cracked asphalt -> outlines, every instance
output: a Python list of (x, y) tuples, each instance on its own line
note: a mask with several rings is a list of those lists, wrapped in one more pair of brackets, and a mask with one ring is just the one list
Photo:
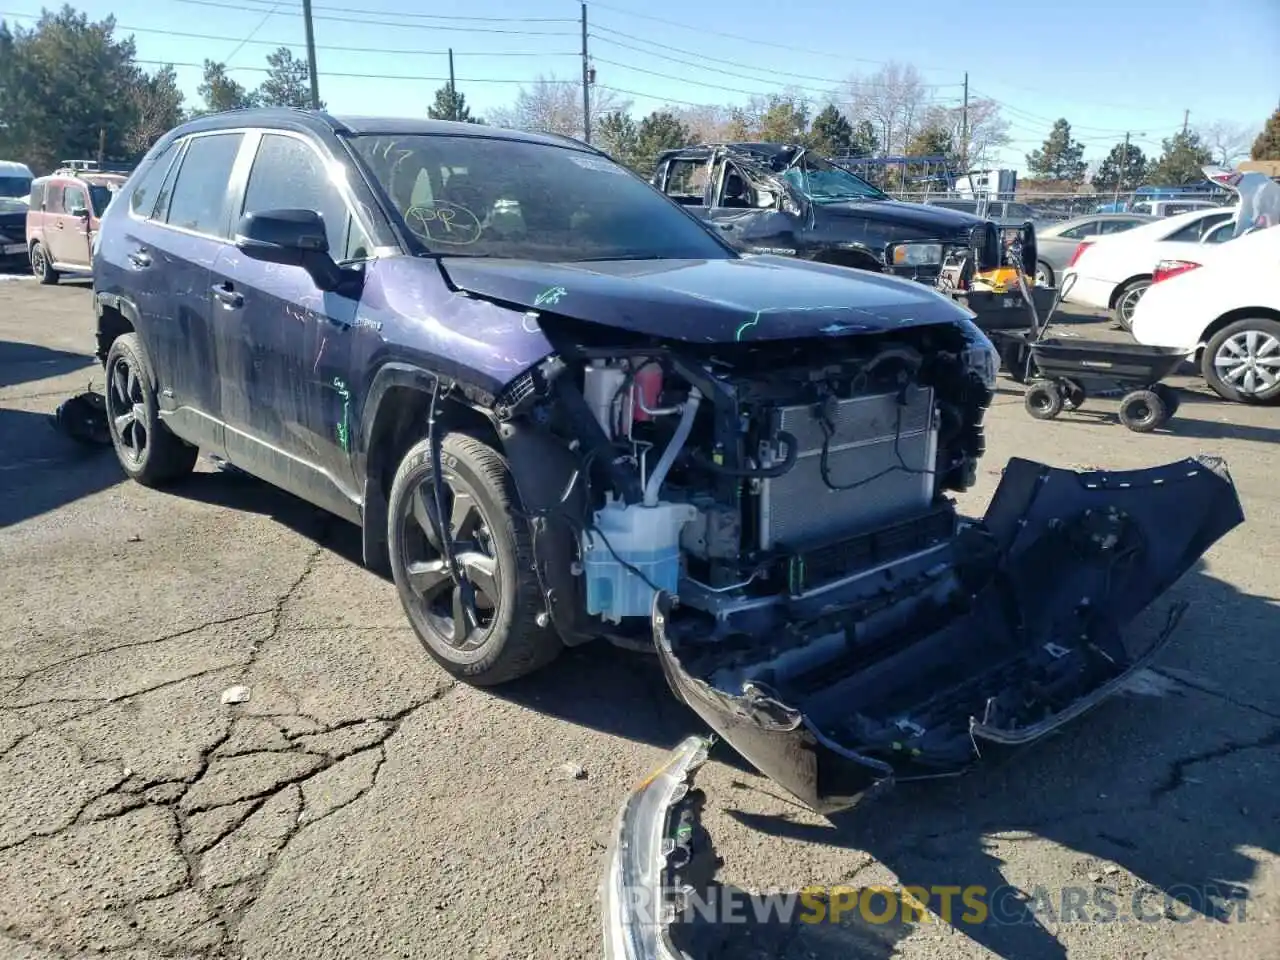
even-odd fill
[[(189, 484), (162, 494), (125, 482), (110, 452), (83, 448), (49, 428), (47, 416), (62, 398), (102, 378), (91, 356), (93, 323), (88, 285), (0, 278), (0, 958), (31, 960), (93, 956), (150, 958), (598, 957), (596, 889), (610, 823), (626, 794), (697, 721), (671, 699), (654, 661), (602, 645), (573, 651), (541, 674), (495, 692), (455, 684), (430, 663), (402, 618), (392, 585), (359, 567), (356, 529), (252, 479), (202, 463)], [(1105, 398), (1051, 425), (1031, 421), (1011, 385), (992, 409), (983, 481), (964, 506), (980, 513), (1011, 454), (1072, 466), (1136, 467), (1205, 451), (1227, 458), (1248, 517), (1136, 627), (1154, 630), (1170, 601), (1191, 603), (1172, 644), (1130, 689), (1034, 751), (996, 758), (974, 776), (913, 784), (830, 822), (803, 810), (719, 745), (698, 778), (723, 888), (790, 892), (811, 884), (973, 885), (1022, 891), (982, 923), (922, 921), (739, 924), (703, 931), (696, 956), (818, 958), (1280, 958), (1280, 502), (1277, 410), (1227, 406), (1186, 378), (1187, 396), (1175, 422), (1160, 435), (1136, 436), (1119, 427)], [(1106, 337), (1106, 325), (1076, 317), (1068, 330)], [(1101, 890), (1119, 907), (1114, 921), (1096, 916)], [(224, 705), (221, 694), (239, 684), (249, 699)], [(1073, 892), (1084, 891), (1091, 907), (1076, 914)], [(567, 762), (586, 770), (581, 780), (560, 771)]]

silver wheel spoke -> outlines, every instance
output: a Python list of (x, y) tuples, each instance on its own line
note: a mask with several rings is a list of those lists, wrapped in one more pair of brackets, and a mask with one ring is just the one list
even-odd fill
[(453, 496), (450, 524), (451, 533), (454, 540), (460, 541), (471, 539), (479, 520), (479, 514), (473, 499), (465, 493), (455, 492)]
[(114, 421), (116, 427), (117, 433), (123, 437), (127, 427), (133, 423), (135, 419), (134, 415), (131, 411), (116, 416)]
[(126, 365), (118, 363), (114, 369), (112, 378), (113, 390), (116, 396), (122, 405), (131, 405), (131, 401), (127, 392), (127, 378), (128, 374)]
[(411, 589), (425, 599), (430, 599), (450, 585), (451, 580), (447, 566), (443, 559), (411, 563), (407, 565), (406, 571)]
[(141, 395), (140, 382), (134, 369), (131, 366), (128, 368), (127, 391), (126, 399), (131, 403), (135, 403), (141, 401)]
[(430, 543), (438, 547), (435, 525), (433, 519), (435, 510), (427, 503), (426, 492), (427, 483), (422, 483), (413, 493), (411, 505), (413, 518)]
[(497, 567), (496, 560), (484, 554), (472, 551), (459, 554), (456, 559), (461, 570), (465, 571), (466, 576), (478, 591), (496, 605), (497, 597)]

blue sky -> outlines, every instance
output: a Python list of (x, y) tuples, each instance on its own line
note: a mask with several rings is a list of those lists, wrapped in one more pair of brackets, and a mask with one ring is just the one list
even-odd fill
[[(999, 100), (1014, 141), (1002, 152), (1005, 165), (1023, 167), (1023, 154), (1039, 145), (1055, 117), (1066, 117), (1095, 160), (1129, 131), (1148, 154), (1181, 126), (1186, 109), (1192, 125), (1228, 120), (1258, 130), (1280, 99), (1280, 0), (1166, 0), (1160, 4), (1119, 0), (1080, 0), (1029, 16), (1026, 1), (997, 0), (836, 3), (831, 0), (720, 0), (713, 4), (645, 4), (638, 0), (587, 4), (597, 83), (625, 91), (639, 114), (669, 102), (732, 103), (791, 84), (818, 100), (852, 74), (867, 76), (889, 61), (915, 64), (938, 103), (959, 104), (966, 70), (972, 96)], [(579, 3), (572, 0), (474, 0), (464, 5), (401, 5), (388, 0), (313, 0), (321, 95), (334, 113), (422, 114), (448, 72), (446, 50), (453, 47), (458, 84), (477, 114), (512, 101), (519, 82), (544, 75), (572, 81), (580, 76)], [(114, 13), (123, 33), (135, 33), (140, 60), (177, 63), (180, 83), (193, 103), (203, 58), (226, 60), (247, 87), (261, 82), (265, 55), (280, 44), (305, 51), (300, 0), (85, 0), (74, 5), (96, 19)], [(0, 16), (27, 26), (39, 12), (38, 0), (0, 0)]]

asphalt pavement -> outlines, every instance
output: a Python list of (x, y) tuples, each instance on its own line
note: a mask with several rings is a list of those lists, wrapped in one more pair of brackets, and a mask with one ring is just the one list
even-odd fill
[[(596, 893), (610, 823), (626, 794), (683, 735), (703, 729), (670, 695), (653, 659), (600, 644), (580, 649), (514, 686), (486, 692), (453, 682), (426, 658), (402, 616), (393, 586), (358, 565), (358, 531), (297, 499), (202, 460), (192, 481), (163, 494), (125, 481), (110, 451), (82, 447), (51, 428), (47, 416), (63, 398), (100, 381), (88, 284), (0, 278), (0, 957), (259, 958), (598, 957), (601, 948)], [(1154, 629), (1170, 601), (1191, 605), (1172, 644), (1129, 690), (1042, 745), (958, 779), (910, 784), (832, 821), (809, 813), (719, 745), (697, 779), (724, 890), (795, 891), (813, 885), (952, 887), (1020, 892), (981, 923), (932, 915), (910, 925), (852, 910), (835, 923), (722, 924), (707, 933), (700, 956), (816, 958), (1259, 958), (1280, 956), (1280, 562), (1280, 412), (1221, 403), (1189, 376), (1178, 418), (1156, 435), (1136, 436), (1116, 424), (1114, 401), (1100, 400), (1047, 425), (1026, 416), (1017, 386), (1005, 384), (987, 420), (989, 443), (980, 485), (962, 504), (981, 513), (1009, 456), (1029, 456), (1062, 466), (1139, 467), (1204, 452), (1226, 457), (1248, 515), (1136, 628)], [(1113, 336), (1104, 322), (1072, 317), (1067, 333)], [(1099, 916), (1100, 902), (1116, 904), (1114, 920)]]

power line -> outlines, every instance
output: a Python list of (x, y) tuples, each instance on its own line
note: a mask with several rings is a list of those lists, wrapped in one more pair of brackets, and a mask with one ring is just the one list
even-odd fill
[[(738, 61), (712, 57), (701, 52), (673, 46), (648, 40), (611, 28), (593, 25), (592, 36), (601, 41), (659, 58), (688, 64), (643, 48), (631, 46), (613, 39), (614, 35), (635, 42), (693, 57), (699, 62), (721, 64), (741, 68), (742, 64)], [(778, 74), (825, 83), (829, 82), (835, 84), (857, 82), (850, 78), (842, 80), (782, 71), (770, 71)], [(962, 86), (959, 82), (947, 84), (920, 84), (920, 88), (958, 88)], [(862, 83), (864, 87), (878, 88), (884, 84)], [(595, 31), (602, 31), (613, 36), (600, 36)], [(792, 52), (805, 53), (801, 49)]]
[[(133, 33), (153, 34), (178, 38), (268, 46), (274, 48), (282, 47), (301, 48), (302, 44), (295, 41), (288, 42), (271, 40), (241, 39), (234, 36), (197, 33), (120, 24), (116, 24), (117, 29)], [(331, 45), (317, 44), (315, 49), (360, 53), (371, 53), (408, 56), (447, 56), (449, 50), (425, 50), (418, 48), (359, 47), (347, 45)], [(455, 56), (518, 57), (538, 57), (579, 56), (578, 52), (550, 51), (489, 52), (485, 51), (455, 51)], [(0, 10), (0, 16), (37, 21), (37, 15)]]
[(251, 42), (258, 32), (266, 23), (268, 19), (276, 13), (279, 7), (279, 3), (275, 3), (246, 37), (242, 39), (227, 57), (222, 62), (227, 65), (245, 46)]
[[(402, 28), (473, 33), (485, 33), (543, 37), (560, 36), (577, 36), (569, 31), (537, 31), (481, 27), (452, 26), (435, 23), (411, 23), (369, 19), (365, 17), (342, 17), (329, 14), (323, 15), (313, 15), (313, 19), (336, 22), (353, 23), (368, 26), (382, 26)], [(176, 0), (176, 2), (245, 12), (260, 13), (263, 8), (223, 2), (219, 0)], [(289, 12), (289, 16), (301, 16), (301, 14)]]
[[(718, 59), (691, 51), (687, 51), (635, 37), (629, 38), (641, 43), (649, 43), (664, 49), (682, 52), (698, 59), (692, 60), (673, 57), (591, 32), (592, 38), (600, 42), (682, 65), (711, 70), (724, 75), (770, 83), (770, 79), (732, 72), (706, 66), (707, 63), (723, 64), (742, 68), (742, 64), (735, 61)], [(847, 77), (843, 79), (816, 76), (777, 70), (769, 70), (773, 77), (792, 77), (836, 86), (852, 84), (875, 89), (882, 85), (859, 83)], [(963, 84), (921, 84), (924, 89), (959, 87)], [(628, 36), (617, 31), (608, 31), (619, 36)], [(609, 28), (597, 27), (592, 29), (607, 30)]]
[[(577, 23), (577, 18), (527, 17), (498, 17), (409, 13), (397, 10), (356, 8), (321, 4), (312, 4), (312, 10), (326, 10), (341, 13), (402, 18), (453, 21), (532, 23)], [(291, 15), (302, 16), (302, 9), (298, 3), (285, 0), (246, 0), (239, 0), (240, 3), (264, 5), (275, 5), (292, 7), (294, 11)]]
[[(890, 62), (806, 49), (773, 41), (762, 40), (745, 36), (706, 28), (613, 6), (593, 0), (589, 0), (591, 6), (623, 15), (646, 20), (695, 32), (705, 36), (717, 36), (745, 43), (768, 47), (806, 55), (827, 57), (847, 62), (856, 62), (873, 64), (883, 66)], [(942, 68), (922, 67), (918, 69), (938, 70)]]
[[(330, 71), (323, 71), (324, 76), (357, 79), (371, 79), (416, 82), (447, 83), (450, 78), (418, 75), (401, 75), (379, 74), (363, 72), (357, 73)], [(578, 85), (579, 80), (563, 80), (540, 78), (531, 79), (527, 78), (520, 79), (481, 77), (458, 77), (456, 83), (484, 83), (530, 85), (541, 83)], [(150, 66), (203, 69), (203, 63), (135, 59), (134, 63)], [(271, 68), (248, 66), (229, 66), (227, 71), (247, 71), (269, 73)]]

